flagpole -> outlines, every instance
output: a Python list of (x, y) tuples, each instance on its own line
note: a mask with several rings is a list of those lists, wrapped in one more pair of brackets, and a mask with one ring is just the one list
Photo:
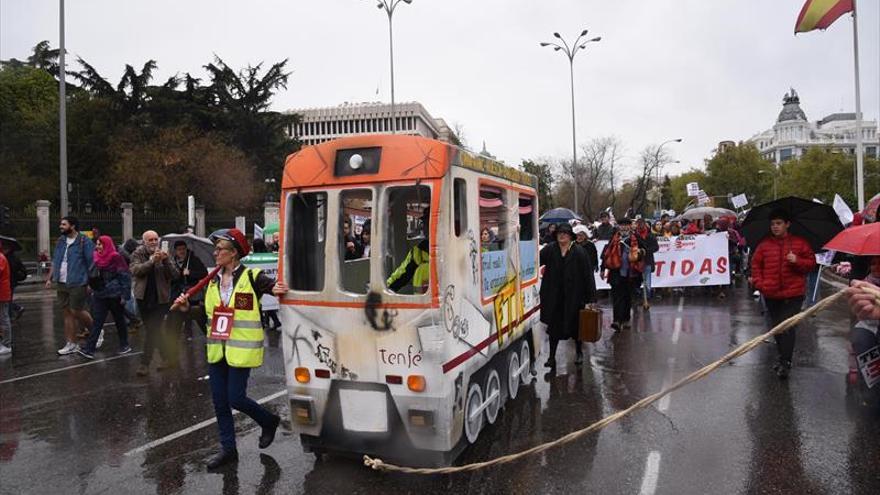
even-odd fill
[(853, 32), (855, 87), (856, 123), (856, 164), (857, 186), (857, 199), (859, 212), (863, 210), (865, 206), (864, 189), (864, 162), (862, 140), (862, 117), (860, 97), (860, 78), (859, 61), (858, 38), (857, 0), (853, 0), (853, 9), (852, 13), (853, 23)]

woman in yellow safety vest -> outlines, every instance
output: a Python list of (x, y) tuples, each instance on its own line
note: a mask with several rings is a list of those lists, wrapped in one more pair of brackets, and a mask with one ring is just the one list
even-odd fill
[[(206, 348), (212, 397), (220, 435), (221, 450), (207, 461), (207, 468), (213, 469), (238, 459), (232, 408), (245, 413), (258, 423), (262, 429), (258, 444), (260, 448), (266, 448), (272, 443), (280, 421), (279, 417), (246, 396), (247, 382), (251, 369), (263, 365), (264, 337), (261, 319), (259, 301), (263, 294), (272, 293), (277, 296), (284, 295), (288, 289), (286, 284), (266, 276), (261, 270), (247, 268), (239, 261), (250, 253), (250, 247), (244, 235), (237, 229), (222, 229), (211, 234), (210, 238), (215, 243), (214, 258), (220, 270), (208, 284), (205, 296), (205, 305), (208, 323)], [(183, 310), (188, 310), (188, 301), (184, 294), (175, 301)]]

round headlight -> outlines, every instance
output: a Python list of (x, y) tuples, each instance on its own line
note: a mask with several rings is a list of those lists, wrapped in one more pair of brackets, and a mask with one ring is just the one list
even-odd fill
[(354, 170), (358, 170), (363, 164), (363, 157), (359, 154), (355, 154), (351, 156), (349, 163), (350, 167)]

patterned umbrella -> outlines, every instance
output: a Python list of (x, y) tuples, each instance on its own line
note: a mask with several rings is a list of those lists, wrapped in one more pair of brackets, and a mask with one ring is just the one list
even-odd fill
[(868, 201), (863, 211), (862, 212), (862, 216), (865, 223), (870, 223), (878, 221), (878, 209), (880, 209), (880, 192)]

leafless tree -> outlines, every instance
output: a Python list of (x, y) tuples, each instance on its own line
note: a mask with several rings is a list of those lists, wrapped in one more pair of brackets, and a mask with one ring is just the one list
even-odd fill
[(657, 183), (657, 174), (659, 170), (663, 165), (671, 162), (670, 156), (660, 145), (651, 145), (644, 148), (640, 153), (638, 173), (633, 181), (634, 192), (630, 204), (630, 209), (635, 213), (643, 212), (647, 204), (647, 199), (649, 188)]
[[(580, 157), (578, 161), (577, 174), (578, 189), (580, 201), (579, 208), (587, 218), (594, 219), (598, 217), (599, 212), (609, 206), (613, 206), (616, 192), (616, 174), (621, 160), (622, 144), (618, 138), (611, 136), (595, 138), (581, 147)], [(563, 161), (558, 165), (565, 177), (570, 178), (572, 170), (571, 161)]]

